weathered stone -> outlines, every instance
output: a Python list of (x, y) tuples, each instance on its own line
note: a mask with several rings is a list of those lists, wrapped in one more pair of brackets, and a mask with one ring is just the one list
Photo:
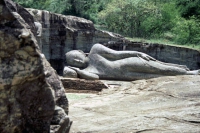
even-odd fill
[(38, 42), (41, 49), (44, 54), (51, 64), (57, 71), (60, 74), (62, 74), (64, 66), (65, 59), (65, 55), (68, 51), (76, 49), (80, 49), (84, 51), (85, 52), (89, 52), (91, 47), (96, 43), (106, 43), (109, 41), (117, 41), (122, 39), (123, 37), (117, 34), (112, 33), (105, 31), (101, 31), (96, 29), (91, 21), (81, 18), (73, 16), (67, 16), (59, 14), (57, 14), (42, 10), (31, 9), (27, 9), (33, 16), (35, 20), (41, 23), (43, 28), (42, 33), (42, 37), (37, 37)]
[(109, 88), (104, 84), (104, 83), (99, 80), (89, 80), (74, 78), (61, 78), (61, 80), (65, 89), (65, 90), (67, 93), (74, 92), (98, 92), (102, 90), (103, 89)]
[(138, 42), (132, 42), (127, 40), (123, 37), (117, 34), (109, 32), (96, 29), (91, 21), (82, 18), (71, 16), (66, 16), (49, 12), (47, 11), (32, 9), (26, 9), (31, 13), (35, 20), (41, 23), (43, 28), (42, 33), (43, 37), (37, 37), (39, 45), (46, 57), (54, 68), (56, 69), (59, 74), (62, 74), (65, 63), (65, 59), (64, 55), (71, 50), (79, 49), (85, 52), (89, 52), (91, 48), (94, 44), (99, 43), (103, 44), (113, 49), (118, 50), (131, 50), (143, 52), (161, 61), (170, 63), (174, 63), (182, 65), (187, 65), (191, 69), (195, 70), (200, 68), (200, 55), (199, 51), (191, 49), (179, 47), (175, 47), (166, 45), (154, 44)]
[[(101, 133), (116, 132), (124, 133), (135, 132), (144, 132), (155, 133), (159, 132), (166, 133), (176, 133), (183, 132), (187, 133), (192, 132), (196, 133), (200, 131), (200, 88), (199, 90), (200, 82), (200, 76), (173, 76), (169, 77), (164, 77), (146, 80), (140, 80), (131, 82), (113, 81), (102, 81), (108, 85), (110, 89), (103, 90), (101, 94), (96, 95), (92, 94), (92, 95), (85, 98), (79, 99), (74, 100), (70, 102), (70, 116), (74, 123), (71, 130), (72, 133), (83, 132)], [(77, 98), (80, 94), (74, 94)]]
[(62, 84), (55, 72), (55, 70), (51, 67), (47, 61), (41, 53), (34, 35), (36, 35), (36, 29), (34, 24), (33, 17), (22, 7), (14, 3), (10, 0), (0, 0), (0, 133), (20, 133), (24, 132), (33, 133), (46, 133), (50, 132), (50, 126), (52, 118), (54, 115), (55, 105), (59, 106), (63, 108), (65, 113), (63, 118), (65, 118), (65, 122), (61, 122), (57, 125), (61, 127), (63, 123), (66, 127), (62, 131), (69, 130), (70, 124), (69, 119), (66, 119), (68, 110), (68, 101), (64, 93), (64, 89)]
[(51, 133), (68, 133), (70, 128), (65, 128), (68, 127), (69, 127), (71, 123), (69, 123), (69, 118), (70, 117), (66, 116), (65, 110), (64, 112), (63, 108), (61, 108), (58, 106), (56, 106), (55, 109), (53, 117), (51, 121)]
[(116, 43), (117, 44), (111, 45), (106, 45), (109, 47), (116, 50), (130, 50), (139, 51), (147, 54), (157, 59), (158, 60), (169, 63), (173, 63), (183, 65), (185, 65), (192, 70), (199, 69), (200, 67), (200, 51), (198, 50), (187, 48), (179, 46), (174, 46), (159, 44), (150, 43), (134, 42), (126, 42), (122, 46)]
[(68, 78), (78, 78), (77, 74), (75, 70), (68, 68), (70, 67), (65, 66), (63, 72), (63, 77)]
[(195, 70), (191, 71), (185, 65), (181, 65), (169, 63), (162, 62), (157, 60), (150, 56), (144, 53), (136, 51), (116, 51), (104, 46), (100, 44), (95, 44), (91, 49), (90, 53), (86, 56), (86, 55), (83, 51), (79, 50), (73, 50), (67, 53), (66, 54), (66, 61), (70, 68), (76, 71), (79, 78), (93, 80), (101, 79), (106, 80), (119, 80), (124, 81), (128, 80), (131, 81), (141, 79), (147, 79), (159, 77), (164, 76), (187, 75), (200, 75), (200, 70)]

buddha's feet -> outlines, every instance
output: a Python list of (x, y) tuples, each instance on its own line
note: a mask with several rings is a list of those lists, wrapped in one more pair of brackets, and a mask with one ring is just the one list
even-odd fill
[(188, 71), (187, 74), (190, 75), (200, 75), (200, 69), (198, 70)]

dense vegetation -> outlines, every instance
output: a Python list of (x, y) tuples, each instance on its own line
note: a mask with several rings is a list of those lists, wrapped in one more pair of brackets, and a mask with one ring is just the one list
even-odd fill
[(129, 37), (136, 37), (150, 39), (148, 38), (164, 39), (169, 40), (175, 42), (179, 44), (191, 44), (194, 46), (200, 46), (200, 0), (13, 0), (25, 7), (31, 8), (42, 9), (48, 10), (53, 12), (60, 13), (68, 15), (73, 15), (86, 18), (92, 20), (96, 24), (107, 29), (107, 30), (116, 32)]

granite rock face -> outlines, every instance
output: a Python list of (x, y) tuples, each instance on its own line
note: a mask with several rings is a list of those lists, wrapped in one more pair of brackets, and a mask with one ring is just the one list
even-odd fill
[(120, 35), (104, 31), (98, 30), (94, 27), (94, 25), (91, 21), (81, 18), (73, 16), (67, 16), (59, 14), (57, 14), (42, 10), (31, 9), (27, 9), (32, 15), (33, 16), (35, 21), (40, 22), (42, 25), (42, 36), (37, 38), (40, 47), (46, 58), (57, 71), (61, 75), (64, 67), (65, 57), (65, 53), (69, 52), (71, 50), (79, 49), (84, 51), (85, 53), (89, 52), (91, 47), (96, 43), (106, 43), (109, 41), (117, 41), (125, 39)]
[[(70, 112), (72, 112), (70, 115), (74, 123), (71, 129), (72, 133), (82, 132), (101, 133), (108, 133), (112, 132), (128, 133), (132, 132), (137, 133), (183, 133), (199, 133), (200, 131), (200, 76), (180, 76), (162, 77), (153, 79), (143, 80), (139, 80), (131, 82), (117, 81), (102, 81), (108, 85), (109, 89), (104, 90), (98, 95), (91, 94), (84, 98), (78, 99), (71, 101), (73, 99), (69, 99), (70, 103)], [(79, 94), (74, 95), (74, 97), (78, 97)]]
[(33, 133), (46, 133), (50, 132), (50, 127), (52, 119), (54, 116), (56, 109), (55, 107), (58, 106), (64, 110), (63, 116), (66, 118), (59, 120), (65, 122), (57, 122), (57, 129), (61, 128), (63, 124), (67, 125), (63, 131), (69, 130), (70, 125), (70, 121), (67, 115), (68, 111), (68, 101), (64, 93), (64, 89), (62, 84), (55, 72), (55, 71), (50, 65), (44, 57), (40, 50), (34, 35), (36, 35), (36, 28), (34, 24), (34, 20), (27, 10), (17, 4), (14, 3), (10, 0), (0, 0), (0, 133), (20, 133), (24, 132)]
[(176, 64), (185, 65), (189, 68), (193, 70), (195, 70), (200, 69), (200, 51), (192, 49), (182, 47), (168, 46), (170, 45), (156, 44), (147, 43), (135, 42), (131, 42), (126, 46), (126, 50), (134, 50), (146, 53), (146, 54), (150, 55), (158, 60), (165, 62), (172, 63)]
[(117, 34), (109, 32), (96, 29), (91, 21), (81, 18), (73, 16), (66, 16), (59, 14), (57, 14), (42, 10), (31, 9), (27, 9), (32, 15), (35, 21), (40, 22), (42, 26), (42, 33), (41, 37), (37, 37), (38, 42), (41, 49), (50, 63), (57, 72), (62, 75), (65, 64), (65, 54), (71, 50), (80, 49), (87, 53), (89, 52), (92, 46), (96, 43), (100, 43), (109, 47), (116, 50), (133, 50), (143, 52), (150, 55), (159, 60), (165, 62), (186, 65), (191, 69), (200, 69), (200, 52), (198, 51), (186, 48), (168, 46), (166, 45), (154, 44), (138, 42), (132, 42)]

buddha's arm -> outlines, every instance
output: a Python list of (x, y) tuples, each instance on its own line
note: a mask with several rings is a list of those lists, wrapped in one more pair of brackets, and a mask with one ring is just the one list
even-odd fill
[(80, 70), (79, 68), (71, 67), (70, 68), (74, 70), (75, 70), (80, 78), (85, 79), (91, 80), (95, 80), (99, 79), (99, 76), (93, 73), (88, 72), (84, 70)]
[(90, 53), (91, 55), (94, 54), (98, 54), (108, 59), (112, 60), (116, 60), (132, 57), (140, 57), (146, 60), (157, 60), (152, 57), (144, 53), (136, 51), (116, 51), (106, 47), (100, 44), (95, 44), (92, 48)]

